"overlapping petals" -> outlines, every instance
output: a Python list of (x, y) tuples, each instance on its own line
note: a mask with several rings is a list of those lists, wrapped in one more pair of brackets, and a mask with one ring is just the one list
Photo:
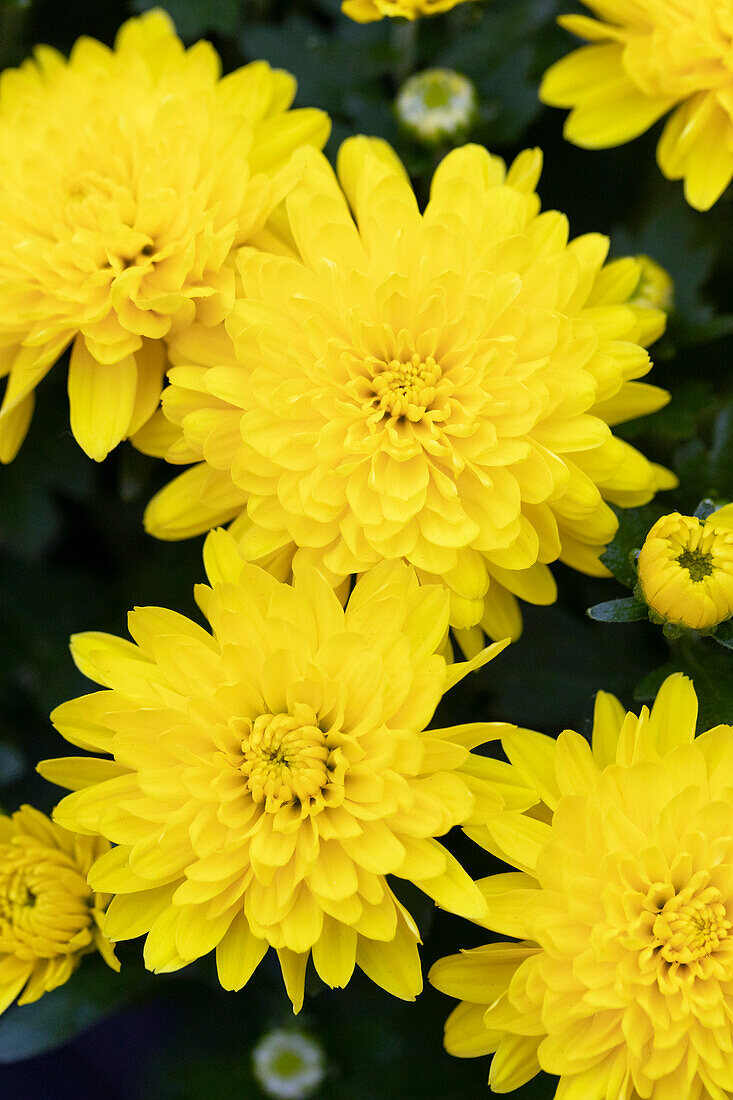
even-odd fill
[(120, 970), (111, 944), (101, 930), (102, 918), (110, 896), (94, 892), (87, 884), (86, 875), (92, 863), (110, 849), (104, 839), (76, 835), (67, 831), (27, 804), (11, 816), (0, 815), (0, 1014), (15, 1000), (21, 1005), (30, 1003), (66, 982), (78, 967), (83, 956), (98, 950), (111, 968)]
[(482, 630), (495, 638), (519, 635), (521, 618), (516, 598), (550, 604), (557, 594), (548, 564), (558, 559), (592, 575), (607, 575), (598, 557), (618, 526), (608, 502), (636, 506), (675, 479), (612, 434), (610, 426), (661, 407), (669, 396), (639, 380), (651, 367), (645, 348), (665, 326), (662, 312), (628, 302), (639, 281), (639, 264), (630, 258), (607, 264), (608, 239), (592, 233), (569, 242), (567, 219), (557, 212), (539, 213), (540, 152), (525, 151), (510, 168), (478, 146), (465, 146), (446, 157), (436, 172), (428, 205), (421, 214), (403, 168), (388, 145), (358, 137), (345, 142), (339, 157), (340, 185), (319, 153), (302, 150), (303, 179), (286, 201), (298, 259), (243, 250), (238, 261), (243, 289), (224, 330), (191, 329), (176, 343), (162, 418), (139, 436), (140, 447), (179, 463), (199, 462), (152, 500), (146, 515), (147, 528), (161, 538), (185, 537), (236, 517), (247, 559), (275, 566), (280, 577), (313, 563), (336, 587), (383, 559), (403, 559), (414, 565), (422, 582), (444, 584), (451, 596), (450, 620), (468, 653), (481, 647)]
[(687, 202), (701, 211), (711, 208), (733, 179), (733, 10), (726, 0), (582, 0), (598, 19), (582, 15), (561, 17), (563, 26), (591, 43), (557, 62), (546, 74), (539, 93), (546, 104), (572, 108), (565, 127), (565, 137), (583, 147), (598, 148), (618, 145), (638, 136), (672, 110), (657, 147), (657, 159), (662, 172), (672, 180), (683, 179)]
[(102, 634), (76, 636), (72, 648), (79, 668), (106, 689), (60, 706), (52, 717), (67, 741), (106, 756), (49, 761), (39, 767), (44, 776), (75, 790), (56, 809), (57, 820), (117, 844), (89, 872), (92, 886), (114, 894), (104, 928), (113, 941), (146, 934), (145, 964), (155, 971), (172, 971), (216, 948), (219, 977), (225, 989), (242, 989), (270, 945), (277, 950), (287, 990), (297, 1011), (302, 1003), (305, 968), (309, 955), (328, 986), (345, 986), (356, 965), (395, 996), (411, 999), (421, 990), (418, 927), (392, 891), (387, 875), (411, 880), (440, 905), (465, 916), (481, 917), (485, 903), (479, 890), (437, 838), (458, 824), (478, 822), (503, 805), (526, 806), (533, 796), (522, 784), (501, 785), (511, 771), (506, 764), (472, 755), (468, 750), (510, 727), (481, 723), (423, 732), (444, 690), (504, 648), (499, 642), (468, 663), (449, 666), (439, 654), (447, 630), (448, 598), (438, 586), (419, 586), (412, 570), (402, 563), (383, 563), (357, 582), (345, 609), (316, 571), (306, 571), (291, 588), (243, 560), (233, 537), (217, 531), (206, 541), (205, 558), (211, 586), (198, 586), (197, 599), (211, 625), (211, 634), (184, 617), (160, 608), (137, 608), (128, 621), (135, 644)]
[(221, 79), (221, 60), (206, 41), (185, 51), (168, 16), (158, 9), (122, 26), (112, 51), (89, 37), (78, 40), (68, 60), (45, 46), (19, 69), (5, 71), (0, 81), (0, 188), (0, 376), (9, 375), (0, 412), (0, 461), (11, 461), (24, 438), (32, 414), (35, 386), (68, 346), (72, 346), (69, 381), (72, 432), (89, 456), (100, 461), (119, 441), (139, 429), (157, 408), (166, 364), (165, 340), (195, 320), (207, 326), (221, 322), (233, 304), (234, 282), (230, 253), (245, 241), (268, 243), (263, 224), (294, 180), (285, 165), (294, 148), (303, 143), (324, 144), (329, 122), (320, 110), (287, 111), (296, 90), (293, 77), (257, 61)]
[(537, 803), (530, 813), (494, 814), (486, 829), (469, 829), (472, 837), (518, 870), (479, 882), (489, 908), (485, 926), (519, 941), (496, 943), (441, 960), (430, 974), (435, 986), (462, 1001), (446, 1024), (446, 1048), (464, 1058), (495, 1051), (489, 1081), (494, 1092), (510, 1092), (542, 1070), (559, 1076), (557, 1100), (649, 1100), (726, 1098), (733, 1088), (733, 730), (721, 724), (694, 739), (698, 704), (691, 682), (678, 673), (663, 684), (651, 713), (626, 714), (616, 699), (602, 693), (597, 698), (592, 747), (576, 733), (567, 730), (556, 740), (526, 732), (511, 734), (503, 741), (516, 778), (534, 787)]

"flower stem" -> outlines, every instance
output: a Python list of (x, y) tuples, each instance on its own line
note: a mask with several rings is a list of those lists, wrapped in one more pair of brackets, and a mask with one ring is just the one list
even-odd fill
[(415, 69), (417, 60), (418, 20), (397, 19), (393, 27), (392, 45), (395, 57), (394, 76), (396, 84), (400, 86)]

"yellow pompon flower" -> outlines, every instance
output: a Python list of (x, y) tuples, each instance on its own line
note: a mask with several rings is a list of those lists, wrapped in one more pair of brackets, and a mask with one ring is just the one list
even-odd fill
[(486, 830), (468, 830), (473, 838), (518, 870), (480, 881), (489, 908), (485, 926), (520, 941), (492, 943), (439, 961), (430, 973), (431, 983), (462, 1002), (447, 1020), (445, 1038), (447, 1051), (464, 1058), (495, 1052), (488, 1083), (495, 1092), (511, 1092), (541, 1070), (560, 1076), (556, 1100), (726, 1100), (733, 1092), (733, 727), (721, 724), (694, 739), (698, 704), (692, 682), (678, 673), (666, 679), (651, 710), (629, 715), (613, 696), (598, 693), (591, 748), (579, 734), (565, 730), (557, 740), (520, 730), (503, 740), (517, 780), (533, 785), (537, 804), (529, 813), (494, 814)]
[(435, 15), (453, 8), (465, 0), (343, 0), (341, 7), (342, 12), (356, 22), (363, 24), (381, 20), (385, 17), (400, 17), (412, 21), (424, 16)]
[(70, 833), (32, 807), (26, 805), (11, 816), (0, 815), (0, 1013), (5, 1011), (16, 998), (19, 1005), (28, 1004), (65, 983), (77, 969), (83, 956), (97, 949), (111, 969), (120, 970), (112, 945), (101, 930), (102, 920), (109, 896), (95, 892), (88, 886), (86, 876), (91, 865), (109, 849), (109, 844), (102, 839)]
[(146, 513), (146, 529), (160, 538), (184, 538), (247, 512), (239, 525), (247, 559), (313, 564), (337, 586), (383, 559), (406, 559), (423, 582), (444, 584), (451, 593), (450, 621), (467, 653), (480, 648), (484, 631), (494, 638), (520, 635), (521, 617), (516, 597), (543, 605), (554, 602), (557, 588), (547, 564), (559, 559), (590, 575), (608, 576), (598, 558), (618, 527), (608, 503), (634, 507), (676, 480), (612, 434), (610, 426), (659, 408), (669, 400), (667, 392), (639, 381), (651, 367), (645, 347), (664, 330), (664, 313), (628, 302), (641, 274), (636, 260), (624, 259), (605, 265), (609, 241), (594, 233), (569, 242), (567, 218), (553, 210), (542, 214), (535, 189), (542, 165), (538, 149), (521, 153), (510, 169), (480, 146), (467, 145), (447, 155), (436, 171), (427, 208), (421, 213), (404, 169), (389, 146), (377, 139), (348, 139), (339, 153), (340, 185), (322, 154), (302, 149), (303, 179), (287, 199), (290, 226), (302, 260), (243, 249), (238, 260), (243, 290), (223, 332), (192, 330), (177, 344), (163, 405), (166, 417), (145, 433), (144, 446), (178, 463), (199, 462), (155, 496)]
[(699, 630), (711, 628), (733, 616), (733, 522), (724, 526), (724, 516), (719, 523), (714, 512), (704, 523), (695, 517), (673, 513), (660, 518), (650, 530), (641, 549), (637, 564), (639, 586), (642, 597), (654, 613), (666, 622)]
[(684, 179), (685, 199), (698, 210), (707, 210), (718, 200), (733, 178), (733, 8), (728, 0), (582, 0), (597, 18), (571, 14), (558, 20), (565, 28), (590, 42), (553, 65), (544, 76), (539, 97), (552, 106), (572, 108), (563, 132), (569, 141), (589, 149), (612, 147), (632, 140), (672, 110), (657, 147), (657, 162), (667, 179)]
[(9, 376), (0, 411), (0, 461), (10, 462), (23, 441), (32, 415), (35, 387), (68, 346), (72, 345), (68, 382), (72, 432), (85, 452), (97, 461), (146, 422), (158, 405), (166, 363), (166, 340), (193, 322), (215, 326), (227, 315), (234, 301), (233, 250), (245, 242), (267, 247), (266, 219), (295, 180), (287, 162), (293, 150), (304, 142), (322, 146), (330, 131), (327, 116), (318, 110), (288, 111), (296, 86), (290, 75), (257, 61), (221, 79), (221, 60), (208, 42), (199, 42), (186, 52), (167, 14), (156, 10), (122, 25), (112, 50), (89, 37), (78, 40), (68, 60), (45, 46), (18, 69), (5, 71), (0, 81), (0, 377)]
[(210, 534), (203, 553), (211, 586), (197, 586), (197, 601), (211, 624), (212, 634), (182, 616), (161, 608), (137, 608), (128, 619), (135, 644), (104, 634), (81, 634), (72, 641), (75, 660), (84, 674), (109, 689), (63, 704), (51, 718), (71, 743), (112, 755), (114, 760), (74, 758), (40, 764), (43, 776), (75, 790), (55, 810), (58, 821), (117, 843), (89, 872), (92, 885), (113, 894), (104, 929), (113, 941), (147, 934), (144, 961), (156, 973), (175, 970), (215, 949), (221, 986), (241, 990), (270, 946), (277, 951), (287, 992), (298, 1012), (309, 955), (326, 985), (345, 986), (356, 966), (395, 996), (412, 1000), (421, 990), (418, 928), (393, 893), (386, 875), (411, 880), (440, 906), (470, 918), (483, 915), (484, 899), (465, 871), (435, 838), (461, 823), (479, 822), (509, 799), (526, 807), (532, 796), (520, 786), (501, 787), (507, 765), (471, 755), (468, 749), (511, 728), (499, 722), (424, 731), (443, 693), (467, 673), (494, 657), (507, 643), (496, 643), (468, 663), (448, 666), (439, 652), (447, 631), (448, 599), (442, 588), (421, 586), (404, 563), (383, 563), (357, 582), (344, 610), (324, 578), (307, 570), (290, 587), (244, 561), (233, 537), (221, 531)]

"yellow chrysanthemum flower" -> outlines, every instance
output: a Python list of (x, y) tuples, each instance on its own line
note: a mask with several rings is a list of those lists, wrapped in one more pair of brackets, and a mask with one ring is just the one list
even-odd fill
[(653, 612), (667, 622), (695, 629), (710, 629), (733, 615), (733, 506), (729, 506), (718, 513), (714, 513), (703, 523), (698, 518), (674, 513), (661, 517), (650, 530), (641, 549), (637, 564), (640, 593)]
[(559, 559), (591, 575), (608, 576), (598, 557), (618, 527), (607, 501), (633, 507), (675, 480), (613, 434), (609, 426), (661, 407), (669, 398), (663, 390), (636, 381), (651, 368), (645, 348), (665, 326), (663, 313), (626, 302), (639, 280), (639, 265), (631, 258), (604, 265), (609, 240), (593, 233), (569, 242), (567, 218), (555, 211), (541, 214), (535, 188), (542, 164), (539, 150), (523, 152), (507, 173), (503, 161), (470, 144), (447, 155), (435, 174), (429, 203), (422, 214), (402, 166), (386, 143), (359, 137), (345, 142), (339, 156), (340, 186), (322, 155), (302, 149), (303, 178), (286, 203), (301, 260), (243, 249), (239, 259), (243, 290), (224, 331), (191, 330), (176, 347), (163, 409), (170, 422), (147, 432), (139, 444), (176, 462), (201, 462), (162, 490), (146, 510), (146, 529), (160, 538), (183, 538), (247, 511), (240, 524), (246, 556), (253, 561), (278, 559), (281, 569), (312, 563), (337, 586), (382, 559), (406, 559), (424, 582), (445, 584), (451, 595), (451, 621), (468, 653), (482, 645), (480, 627), (494, 638), (519, 635), (522, 620), (515, 596), (540, 604), (553, 603), (557, 589), (547, 564)]
[(469, 829), (471, 836), (519, 871), (493, 876), (479, 883), (489, 905), (485, 926), (521, 941), (494, 943), (437, 962), (429, 978), (436, 987), (462, 1001), (446, 1022), (446, 1047), (462, 1058), (495, 1052), (489, 1082), (494, 1092), (510, 1092), (543, 1070), (560, 1076), (556, 1100), (725, 1100), (733, 1090), (733, 727), (720, 724), (694, 740), (698, 704), (691, 681), (679, 673), (666, 679), (651, 710), (629, 715), (612, 695), (597, 696), (592, 745), (570, 730), (556, 740), (521, 730), (503, 740), (517, 780), (533, 785), (537, 804), (528, 814), (512, 812), (491, 816), (487, 829)]
[(564, 27), (593, 44), (578, 49), (555, 64), (546, 73), (540, 89), (540, 98), (550, 105), (572, 109), (565, 126), (565, 137), (579, 146), (592, 149), (617, 146), (638, 136), (672, 110), (657, 147), (657, 161), (664, 175), (671, 180), (683, 179), (686, 200), (699, 211), (711, 208), (733, 179), (733, 8), (728, 0), (581, 0), (598, 18), (572, 14), (559, 19)]
[(451, 9), (465, 0), (343, 0), (341, 8), (342, 12), (358, 23), (363, 24), (381, 20), (385, 17), (400, 17), (412, 21), (424, 16), (434, 15)]
[(103, 839), (76, 835), (59, 826), (31, 806), (26, 805), (11, 816), (0, 815), (0, 1012), (4, 1012), (15, 999), (21, 1005), (30, 1003), (66, 982), (78, 967), (83, 956), (97, 949), (110, 967), (120, 970), (111, 944), (101, 930), (103, 914), (110, 896), (94, 892), (87, 884), (86, 875), (91, 865), (110, 848)]
[[(241, 990), (270, 946), (276, 948), (289, 997), (298, 1011), (308, 957), (328, 986), (344, 986), (356, 965), (393, 995), (412, 1000), (421, 989), (417, 926), (393, 893), (385, 875), (409, 879), (440, 905), (465, 916), (481, 916), (485, 903), (475, 884), (436, 838), (461, 822), (479, 821), (503, 802), (496, 783), (509, 769), (499, 762), (470, 755), (468, 749), (508, 728), (499, 722), (423, 732), (445, 690), (505, 647), (499, 642), (468, 663), (448, 666), (438, 653), (447, 631), (448, 599), (441, 587), (422, 587), (404, 563), (383, 563), (357, 582), (344, 611), (331, 589), (315, 571), (306, 571), (291, 588), (243, 561), (234, 538), (220, 530), (206, 540), (205, 559), (212, 587), (198, 586), (197, 598), (212, 627), (212, 635), (179, 614), (159, 608), (137, 608), (128, 620), (136, 645), (95, 632), (75, 637), (72, 650), (80, 670), (107, 689), (60, 706), (52, 717), (60, 732), (75, 745), (111, 754), (115, 760), (76, 758), (40, 764), (42, 775), (75, 790), (56, 809), (57, 820), (119, 844), (90, 870), (91, 885), (114, 894), (104, 927), (112, 941), (147, 934), (145, 962), (155, 972), (175, 970), (215, 948), (221, 985)], [(527, 792), (509, 787), (502, 795), (528, 805)]]
[(168, 16), (158, 10), (123, 24), (112, 51), (90, 37), (78, 40), (68, 62), (52, 48), (38, 47), (32, 60), (0, 78), (0, 376), (9, 375), (0, 413), (0, 461), (10, 461), (23, 441), (32, 415), (35, 387), (69, 344), (73, 344), (68, 382), (72, 431), (85, 452), (98, 461), (149, 418), (157, 406), (165, 368), (165, 339), (196, 319), (207, 326), (220, 322), (231, 309), (235, 289), (231, 251), (246, 241), (267, 243), (259, 231), (294, 179), (283, 167), (295, 147), (303, 143), (323, 144), (328, 134), (328, 117), (316, 110), (287, 111), (296, 90), (293, 77), (257, 61), (222, 79), (218, 54), (204, 41), (185, 51)]

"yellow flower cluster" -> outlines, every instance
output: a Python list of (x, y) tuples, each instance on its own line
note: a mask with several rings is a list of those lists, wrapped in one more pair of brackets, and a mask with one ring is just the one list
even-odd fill
[(146, 512), (146, 527), (159, 538), (183, 538), (235, 517), (247, 559), (277, 568), (282, 579), (307, 564), (316, 566), (338, 588), (383, 559), (405, 559), (425, 583), (442, 583), (451, 595), (450, 621), (467, 653), (480, 648), (484, 631), (495, 639), (520, 635), (521, 617), (516, 596), (540, 605), (554, 602), (557, 589), (548, 565), (558, 559), (590, 575), (608, 575), (598, 558), (618, 527), (608, 501), (624, 507), (643, 503), (676, 480), (612, 434), (610, 426), (660, 408), (669, 394), (638, 380), (651, 368), (645, 347), (664, 330), (664, 313), (629, 301), (641, 272), (632, 258), (606, 264), (608, 239), (592, 233), (569, 242), (567, 219), (555, 211), (542, 213), (535, 189), (542, 165), (539, 150), (525, 151), (510, 168), (478, 146), (467, 145), (445, 156), (434, 177), (427, 207), (421, 214), (406, 173), (390, 147), (380, 141), (354, 137), (341, 146), (337, 179), (322, 154), (301, 150), (302, 179), (285, 201), (298, 256), (276, 256), (245, 247), (237, 260), (243, 289), (223, 329), (190, 328), (172, 347), (175, 365), (162, 401), (165, 417), (142, 432), (137, 445), (177, 463), (198, 462), (159, 493)]
[(270, 946), (276, 950), (293, 1008), (300, 1010), (308, 958), (327, 986), (345, 986), (356, 966), (395, 996), (412, 1000), (422, 988), (416, 923), (392, 891), (387, 874), (410, 880), (439, 905), (470, 918), (484, 915), (482, 893), (437, 839), (455, 825), (480, 821), (503, 805), (527, 805), (520, 788), (500, 789), (506, 765), (470, 754), (469, 748), (510, 728), (497, 723), (424, 731), (444, 691), (505, 647), (497, 643), (468, 664), (447, 666), (440, 652), (448, 626), (448, 596), (437, 586), (419, 586), (413, 571), (404, 563), (384, 563), (356, 584), (345, 611), (321, 576), (308, 569), (290, 587), (243, 561), (234, 538), (217, 531), (206, 540), (205, 558), (210, 584), (195, 590), (199, 605), (211, 624), (211, 634), (184, 617), (160, 608), (137, 608), (128, 619), (135, 644), (99, 633), (74, 638), (73, 654), (81, 671), (106, 689), (59, 706), (51, 718), (72, 744), (111, 755), (114, 760), (78, 757), (40, 764), (42, 775), (75, 791), (56, 808), (56, 820), (82, 833), (104, 836), (115, 844), (89, 871), (92, 888), (113, 893), (104, 930), (113, 941), (146, 934), (145, 964), (157, 973), (175, 970), (215, 949), (220, 983), (228, 990), (242, 989)]
[(120, 970), (108, 937), (102, 932), (102, 919), (110, 896), (93, 892), (85, 878), (91, 865), (110, 848), (102, 838), (76, 835), (50, 821), (44, 814), (26, 805), (10, 817), (0, 814), (0, 1014), (17, 998), (18, 1004), (28, 1004), (65, 983), (78, 967), (83, 956), (97, 949), (111, 969)]
[[(69, 791), (50, 821), (29, 806), (0, 821), (0, 1010), (59, 986), (95, 947), (116, 968), (111, 942), (144, 936), (147, 968), (169, 973), (214, 951), (221, 986), (240, 991), (272, 947), (295, 1012), (301, 1010), (308, 962), (328, 987), (345, 987), (357, 967), (391, 994), (410, 1001), (422, 990), (418, 925), (393, 888), (395, 878), (412, 883), (439, 906), (520, 942), (495, 943), (436, 963), (432, 982), (462, 1002), (447, 1021), (446, 1047), (461, 1057), (493, 1052), (491, 1087), (509, 1092), (542, 1069), (560, 1076), (557, 1100), (700, 1100), (733, 1092), (733, 728), (721, 725), (694, 740), (697, 698), (684, 676), (669, 678), (651, 711), (627, 715), (613, 696), (598, 695), (592, 745), (569, 730), (556, 740), (500, 722), (427, 729), (445, 692), (521, 634), (519, 599), (547, 605), (557, 598), (551, 563), (606, 577), (600, 557), (619, 525), (612, 507), (640, 506), (677, 479), (612, 433), (614, 426), (662, 408), (670, 395), (643, 381), (672, 296), (671, 279), (647, 257), (608, 260), (609, 239), (593, 232), (572, 240), (566, 217), (539, 204), (540, 150), (525, 150), (510, 166), (475, 144), (456, 149), (439, 163), (423, 208), (395, 151), (378, 139), (347, 139), (334, 172), (321, 152), (330, 124), (320, 110), (291, 110), (295, 81), (259, 61), (222, 78), (219, 58), (206, 42), (185, 50), (166, 14), (157, 10), (123, 25), (112, 48), (81, 38), (68, 61), (49, 48), (0, 78), (0, 375), (8, 377), (0, 412), (0, 461), (13, 459), (30, 425), (35, 387), (68, 347), (71, 430), (88, 456), (99, 461), (123, 439), (186, 469), (149, 502), (146, 529), (163, 540), (208, 533), (203, 553), (209, 583), (194, 590), (208, 629), (164, 607), (137, 607), (128, 618), (132, 642), (99, 632), (76, 635), (71, 646), (78, 669), (102, 689), (60, 705), (51, 717), (62, 736), (85, 754), (40, 763), (40, 774)], [(733, 173), (729, 10), (713, 0), (587, 0), (603, 24), (578, 15), (565, 23), (598, 43), (559, 63), (542, 85), (546, 100), (574, 107), (568, 136), (585, 144), (621, 142), (677, 106), (659, 147), (662, 166), (701, 208), (714, 202)], [(707, 629), (733, 613), (733, 535), (726, 508), (705, 523), (674, 513), (656, 523), (638, 558), (640, 591), (668, 622)], [(459, 107), (470, 125), (476, 105), (472, 87), (455, 73), (404, 91), (445, 110), (429, 140), (441, 140)], [(441, 840), (454, 826), (518, 870), (475, 883)], [(358, 21), (448, 9), (457, 0), (346, 0), (344, 10)], [(510, 763), (471, 751), (500, 737)], [(453, 663), (451, 631), (468, 659)]]
[(728, 1097), (733, 1089), (733, 727), (722, 724), (694, 739), (698, 703), (690, 681), (678, 673), (665, 681), (652, 710), (628, 715), (612, 695), (597, 696), (592, 745), (570, 730), (556, 740), (521, 730), (503, 741), (516, 780), (534, 789), (534, 805), (528, 813), (512, 811), (492, 815), (484, 828), (468, 830), (474, 839), (517, 870), (478, 882), (489, 908), (483, 925), (516, 941), (492, 943), (439, 961), (429, 975), (433, 985), (462, 1001), (446, 1022), (446, 1047), (460, 1058), (495, 1052), (488, 1081), (495, 1092), (513, 1091), (542, 1069), (560, 1077), (556, 1100), (704, 1100)]
[(79, 39), (68, 61), (51, 48), (38, 47), (33, 60), (2, 74), (0, 94), (0, 376), (9, 376), (0, 411), (0, 461), (10, 462), (24, 439), (32, 414), (35, 387), (68, 346), (72, 347), (68, 383), (72, 432), (86, 453), (97, 460), (144, 424), (158, 406), (166, 364), (165, 340), (195, 320), (204, 325), (216, 325), (230, 312), (234, 298), (233, 250), (245, 242), (261, 244), (265, 220), (294, 182), (286, 164), (294, 147), (311, 142), (322, 147), (330, 131), (327, 117), (318, 110), (287, 111), (296, 90), (293, 77), (257, 61), (222, 79), (219, 57), (207, 42), (185, 51), (168, 16), (158, 10), (123, 25), (111, 50), (91, 38)]
[(733, 178), (733, 10), (728, 0), (581, 0), (597, 18), (580, 15), (561, 16), (560, 24), (590, 43), (552, 65), (541, 84), (540, 97), (550, 105), (572, 108), (564, 129), (567, 140), (591, 149), (620, 145), (638, 136), (671, 111), (657, 147), (657, 159), (662, 172), (671, 180), (683, 179), (687, 201), (698, 210), (708, 210), (720, 197)]

